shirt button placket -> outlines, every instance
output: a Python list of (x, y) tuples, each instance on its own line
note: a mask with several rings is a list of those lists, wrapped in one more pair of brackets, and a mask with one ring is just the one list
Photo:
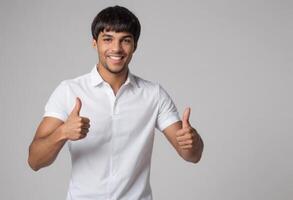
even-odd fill
[(117, 99), (115, 99), (113, 106), (113, 116), (117, 115)]
[(111, 87), (106, 82), (107, 89), (106, 87), (106, 92), (108, 96), (110, 104), (110, 113), (112, 122), (111, 125), (111, 132), (112, 138), (110, 144), (110, 164), (109, 175), (108, 196), (108, 200), (112, 200), (113, 198), (113, 188), (115, 181), (113, 178), (113, 154), (114, 152), (113, 141), (115, 133), (114, 117), (115, 105), (116, 100), (115, 96)]
[(117, 130), (116, 124), (117, 104), (117, 97), (114, 97), (113, 95), (112, 112), (112, 141), (111, 145), (112, 145), (111, 150), (112, 148), (111, 160), (112, 164), (111, 173), (111, 180), (114, 187), (110, 188), (112, 189), (110, 195), (110, 199), (113, 200), (115, 199), (115, 192), (114, 190), (116, 182), (115, 177), (115, 167), (116, 169), (115, 162), (115, 145), (112, 144), (116, 141), (115, 137)]

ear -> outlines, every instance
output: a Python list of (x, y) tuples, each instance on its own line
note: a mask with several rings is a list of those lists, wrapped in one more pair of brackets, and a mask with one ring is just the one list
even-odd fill
[(97, 42), (94, 38), (92, 41), (92, 47), (96, 49), (97, 49)]

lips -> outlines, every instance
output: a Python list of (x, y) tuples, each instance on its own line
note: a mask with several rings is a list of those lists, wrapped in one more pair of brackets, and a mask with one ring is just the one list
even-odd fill
[(108, 56), (110, 59), (118, 61), (118, 60), (122, 60), (123, 58), (123, 56)]
[(115, 64), (119, 64), (123, 61), (124, 57), (123, 55), (108, 55), (107, 57), (110, 61), (111, 63)]

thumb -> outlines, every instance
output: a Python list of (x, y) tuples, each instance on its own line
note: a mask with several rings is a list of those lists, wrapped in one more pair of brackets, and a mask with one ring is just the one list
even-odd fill
[(182, 128), (186, 128), (190, 126), (189, 120), (191, 109), (190, 107), (187, 107), (184, 112), (183, 115), (182, 124)]
[(78, 116), (79, 116), (82, 105), (82, 103), (79, 97), (76, 97), (76, 102), (74, 107), (71, 113), (72, 114)]

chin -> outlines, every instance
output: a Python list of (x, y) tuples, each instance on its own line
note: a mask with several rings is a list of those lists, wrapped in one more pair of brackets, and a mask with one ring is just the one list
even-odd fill
[(110, 72), (114, 74), (119, 74), (123, 72), (123, 71), (127, 69), (127, 67), (125, 66), (121, 66), (123, 67), (106, 67), (106, 69)]

